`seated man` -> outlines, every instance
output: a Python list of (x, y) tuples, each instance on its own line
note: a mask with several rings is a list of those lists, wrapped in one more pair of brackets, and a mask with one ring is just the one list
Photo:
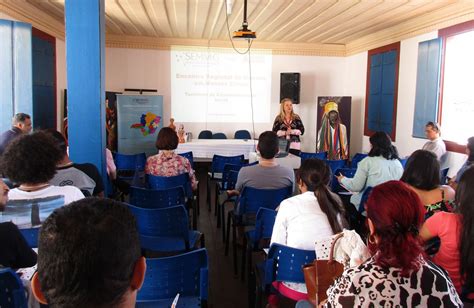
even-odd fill
[[(11, 222), (0, 223), (0, 267), (21, 268), (35, 266), (37, 259), (37, 255), (28, 245), (25, 239), (20, 232), (16, 225)], [(9, 187), (0, 179), (0, 212), (4, 212), (8, 199), (8, 195)]]
[(277, 189), (289, 186), (294, 186), (294, 171), (287, 167), (279, 165), (275, 157), (279, 150), (279, 143), (277, 134), (271, 131), (267, 131), (260, 134), (257, 149), (261, 157), (258, 164), (242, 168), (239, 172), (235, 188), (235, 190), (230, 190), (226, 192), (230, 196), (238, 195), (243, 188), (247, 186), (259, 189)]
[(47, 130), (46, 132), (52, 136), (57, 143), (62, 153), (62, 159), (58, 162), (55, 176), (50, 180), (50, 184), (60, 186), (70, 185), (78, 188), (83, 192), (85, 196), (93, 196), (104, 197), (104, 185), (100, 174), (96, 166), (90, 163), (78, 164), (71, 161), (67, 152), (67, 141), (61, 133), (55, 130)]
[(141, 256), (140, 243), (135, 218), (124, 204), (110, 199), (98, 198), (87, 198), (55, 210), (46, 220), (42, 226), (39, 237), (38, 269), (32, 280), (32, 287), (34, 295), (41, 303), (48, 304), (50, 308), (61, 307), (135, 307), (137, 293), (144, 281), (146, 266), (145, 258)]
[(443, 163), (445, 159), (446, 150), (446, 146), (444, 142), (440, 136), (440, 128), (438, 124), (433, 122), (428, 122), (425, 126), (425, 135), (429, 140), (424, 144), (422, 149), (432, 152), (436, 155), (440, 164), (444, 164)]
[(28, 114), (20, 113), (16, 113), (12, 120), (12, 127), (11, 129), (0, 134), (0, 155), (2, 155), (6, 148), (10, 143), (13, 140), (17, 137), (23, 134), (28, 134), (32, 128), (32, 124), (30, 116)]

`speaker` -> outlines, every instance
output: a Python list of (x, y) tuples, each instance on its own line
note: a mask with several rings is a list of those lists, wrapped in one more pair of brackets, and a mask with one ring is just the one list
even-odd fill
[(288, 98), (292, 99), (294, 104), (299, 104), (300, 100), (300, 73), (280, 73), (280, 103), (283, 98)]

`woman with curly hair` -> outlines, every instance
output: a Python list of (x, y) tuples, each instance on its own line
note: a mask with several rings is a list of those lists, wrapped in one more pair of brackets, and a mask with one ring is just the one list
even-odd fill
[(451, 280), (444, 270), (425, 258), (421, 240), (418, 235), (418, 231), (424, 219), (424, 208), (417, 194), (403, 182), (397, 181), (390, 181), (374, 187), (366, 204), (368, 223), (370, 233), (368, 241), (369, 247), (372, 257), (358, 267), (347, 269), (343, 273), (327, 291), (328, 297), (326, 307), (412, 307), (416, 306), (429, 307), (462, 307), (462, 303)]
[(62, 186), (62, 187), (50, 185), (49, 182), (54, 176), (56, 172), (56, 164), (62, 157), (61, 151), (53, 139), (44, 132), (37, 132), (30, 135), (24, 135), (14, 140), (7, 148), (2, 157), (2, 169), (5, 176), (19, 187), (10, 190), (8, 196), (10, 200), (19, 200), (41, 198), (56, 196), (63, 196), (65, 205), (85, 197), (80, 190), (73, 186)]

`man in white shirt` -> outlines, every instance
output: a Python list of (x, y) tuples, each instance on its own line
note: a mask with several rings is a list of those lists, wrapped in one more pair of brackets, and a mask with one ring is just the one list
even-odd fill
[(445, 160), (446, 148), (444, 141), (440, 138), (440, 128), (438, 124), (433, 122), (428, 122), (425, 127), (425, 135), (429, 140), (424, 145), (422, 149), (432, 152), (437, 156), (438, 160), (441, 163)]

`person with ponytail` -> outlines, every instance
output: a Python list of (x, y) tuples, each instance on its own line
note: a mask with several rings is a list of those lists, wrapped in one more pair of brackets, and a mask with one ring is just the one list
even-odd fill
[[(315, 250), (315, 241), (325, 239), (344, 230), (342, 229), (348, 226), (342, 204), (338, 196), (329, 190), (328, 185), (330, 178), (330, 172), (329, 168), (322, 160), (316, 159), (308, 159), (303, 161), (297, 174), (297, 184), (301, 193), (285, 200), (281, 202), (275, 222), (271, 239), (271, 243), (277, 243), (296, 248), (306, 250)], [(294, 300), (306, 299), (306, 288), (305, 284), (285, 282), (276, 286), (279, 292), (285, 296)]]
[(400, 181), (388, 181), (373, 188), (366, 204), (367, 221), (370, 232), (368, 244), (372, 257), (357, 267), (347, 269), (342, 274), (327, 291), (328, 297), (325, 307), (413, 307), (417, 306), (426, 307), (462, 307), (462, 303), (456, 291), (452, 282), (444, 270), (425, 258), (421, 240), (418, 233), (424, 218), (425, 210), (418, 195), (407, 185)]
[(455, 196), (455, 202), (458, 207), (454, 213), (438, 212), (429, 218), (424, 224), (420, 234), (425, 241), (435, 237), (440, 237), (440, 249), (432, 258), (433, 262), (442, 267), (448, 272), (456, 288), (462, 299), (472, 307), (474, 303), (474, 195), (474, 165), (465, 170), (459, 181)]

